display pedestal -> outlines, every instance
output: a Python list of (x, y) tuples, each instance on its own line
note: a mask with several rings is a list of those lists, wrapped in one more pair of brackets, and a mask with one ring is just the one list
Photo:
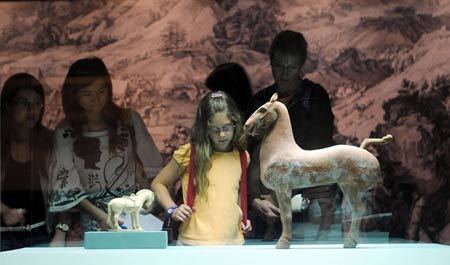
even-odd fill
[(163, 249), (167, 248), (167, 244), (168, 240), (166, 231), (122, 231), (118, 232), (112, 231), (98, 231), (94, 232), (85, 232), (84, 248), (89, 249)]

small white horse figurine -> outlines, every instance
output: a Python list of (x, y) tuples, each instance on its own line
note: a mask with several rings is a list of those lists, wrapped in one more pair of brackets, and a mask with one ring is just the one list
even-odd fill
[[(352, 210), (352, 220), (349, 232), (344, 240), (344, 248), (355, 248), (359, 237), (359, 228), (362, 216), (366, 210), (362, 198), (364, 194), (380, 180), (380, 173), (379, 162), (371, 153), (360, 147), (345, 145), (336, 145), (331, 147), (309, 151), (301, 149), (296, 143), (293, 136), (289, 115), (286, 106), (282, 103), (277, 101), (277, 94), (274, 94), (270, 100), (254, 112), (246, 122), (244, 128), (245, 134), (253, 136), (264, 135), (261, 145), (260, 156), (260, 176), (263, 184), (268, 188), (274, 190), (279, 204), (283, 231), (277, 244), (277, 248), (289, 248), (292, 238), (291, 228), (292, 224), (291, 199), (292, 189), (326, 185), (337, 183), (341, 189)], [(366, 139), (363, 143), (363, 147), (373, 144), (382, 144), (392, 141), (392, 136), (388, 135), (380, 139)]]
[(108, 204), (108, 224), (111, 229), (116, 230), (121, 230), (121, 227), (119, 226), (118, 219), (122, 212), (129, 212), (131, 216), (132, 222), (132, 230), (142, 230), (139, 224), (139, 214), (140, 210), (144, 205), (144, 208), (150, 208), (155, 199), (154, 193), (150, 190), (146, 189), (141, 189), (136, 194), (132, 194), (129, 196), (124, 196), (120, 198), (116, 198), (111, 200)]

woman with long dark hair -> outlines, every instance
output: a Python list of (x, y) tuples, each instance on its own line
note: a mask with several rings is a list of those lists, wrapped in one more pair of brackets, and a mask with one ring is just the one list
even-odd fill
[(56, 161), (51, 174), (50, 211), (55, 212), (65, 211), (77, 206), (81, 209), (81, 222), (83, 230), (89, 230), (108, 229), (107, 222), (107, 204), (113, 198), (131, 194), (139, 188), (149, 188), (148, 177), (156, 176), (161, 166), (162, 160), (160, 154), (139, 114), (133, 111), (119, 107), (113, 101), (112, 85), (111, 78), (103, 61), (96, 57), (80, 59), (71, 65), (62, 88), (62, 101), (65, 118), (55, 131), (55, 155)]
[(8, 78), (3, 87), (1, 95), (1, 218), (1, 251), (6, 250), (27, 247), (48, 242), (50, 238), (46, 227), (46, 188), (48, 177), (47, 170), (50, 156), (52, 139), (52, 132), (41, 124), (45, 103), (45, 97), (42, 85), (35, 77), (26, 73), (19, 73)]

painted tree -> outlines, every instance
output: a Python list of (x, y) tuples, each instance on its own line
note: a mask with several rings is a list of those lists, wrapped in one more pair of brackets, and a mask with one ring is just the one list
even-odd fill
[(186, 47), (187, 43), (186, 38), (186, 30), (182, 28), (180, 24), (176, 21), (169, 21), (166, 27), (162, 30), (160, 35), (162, 38), (164, 43), (162, 49), (164, 55), (167, 56), (173, 55), (174, 53), (178, 51), (182, 48)]

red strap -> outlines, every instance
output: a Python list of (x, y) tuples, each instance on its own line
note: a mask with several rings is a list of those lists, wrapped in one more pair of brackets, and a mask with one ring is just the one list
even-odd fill
[[(240, 152), (241, 172), (242, 170), (241, 177), (240, 187), (241, 199), (242, 221), (245, 225), (247, 221), (247, 157), (246, 152), (241, 150)], [(189, 175), (187, 193), (187, 205), (192, 208), (194, 206), (195, 202), (194, 177), (195, 179), (195, 148), (193, 144), (191, 144), (191, 148), (189, 166), (188, 171), (189, 169)]]
[(240, 152), (241, 170), (241, 181), (240, 186), (241, 200), (242, 220), (243, 224), (246, 225), (247, 223), (247, 156), (245, 151), (241, 150)]
[(188, 167), (189, 173), (188, 183), (187, 196), (187, 205), (191, 207), (191, 208), (194, 206), (195, 198), (194, 182), (195, 174), (195, 147), (192, 143), (191, 146), (190, 156), (189, 165), (189, 169)]

